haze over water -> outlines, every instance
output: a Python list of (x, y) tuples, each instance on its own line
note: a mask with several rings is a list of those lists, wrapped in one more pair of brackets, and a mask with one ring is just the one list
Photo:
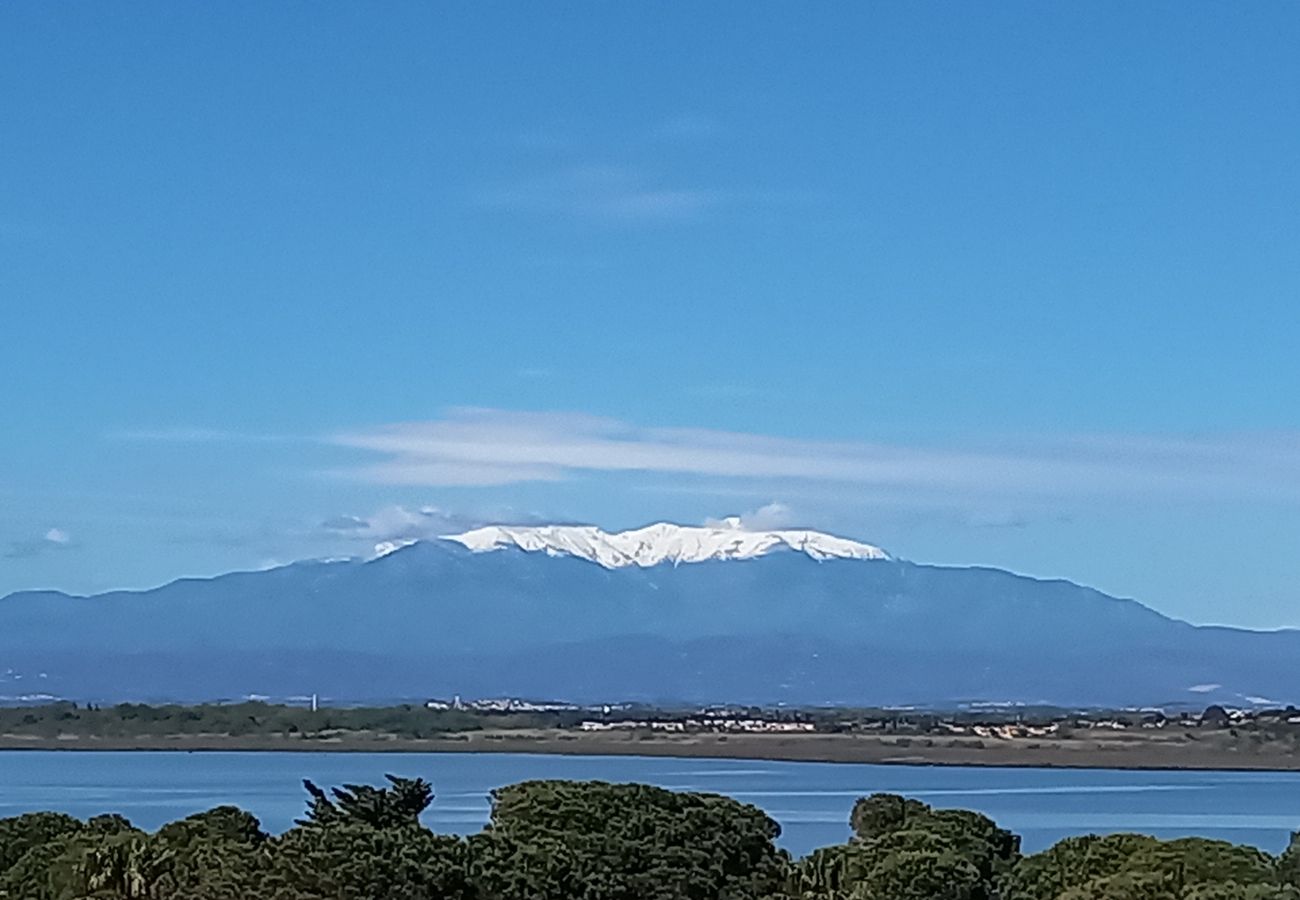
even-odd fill
[(117, 811), (146, 829), (217, 805), (235, 804), (257, 815), (269, 831), (284, 831), (305, 808), (304, 777), (323, 785), (380, 781), (384, 773), (431, 778), (438, 796), (424, 822), (437, 832), (473, 833), (487, 821), (491, 788), (530, 779), (551, 778), (646, 782), (673, 789), (723, 793), (762, 808), (783, 826), (782, 845), (796, 856), (847, 838), (849, 810), (857, 797), (876, 791), (899, 792), (937, 806), (976, 809), (1023, 837), (1023, 850), (1033, 853), (1072, 833), (1138, 831), (1164, 837), (1194, 835), (1252, 844), (1275, 854), (1285, 847), (1290, 831), (1300, 828), (1300, 773), (1084, 770), (888, 766), (728, 760), (490, 754), (216, 753), (147, 753), (0, 751), (0, 817), (49, 808), (82, 817)]

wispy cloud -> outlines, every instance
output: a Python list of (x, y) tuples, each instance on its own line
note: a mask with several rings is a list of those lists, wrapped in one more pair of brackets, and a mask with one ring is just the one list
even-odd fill
[(353, 515), (341, 515), (327, 519), (320, 523), (320, 527), (327, 532), (349, 535), (363, 533), (370, 529), (371, 525), (370, 521)]
[(560, 214), (627, 222), (662, 220), (678, 220), (695, 216), (720, 204), (726, 196), (719, 191), (662, 180), (640, 170), (621, 166), (577, 165), (528, 179), (511, 181), (487, 187), (477, 193), (476, 200), (485, 207), (507, 211), (542, 214)]
[(1152, 495), (1264, 497), (1300, 500), (1300, 435), (1165, 437), (1111, 435), (950, 446), (811, 440), (696, 428), (644, 427), (619, 420), (572, 413), (524, 413), (475, 408), (453, 410), (438, 420), (394, 424), (329, 436), (330, 443), (375, 453), (380, 460), (344, 470), (343, 475), (372, 483), (404, 485), (499, 485), (535, 481), (558, 481), (600, 473), (638, 472), (742, 481), (832, 483), (954, 495), (1024, 498), (1087, 496), (1131, 497)]
[(38, 537), (23, 539), (12, 541), (7, 545), (4, 555), (5, 558), (14, 559), (30, 558), (40, 556), (50, 552), (56, 552), (74, 546), (71, 534), (67, 530), (57, 527), (51, 527)]
[(320, 523), (319, 529), (327, 534), (363, 541), (398, 541), (422, 539), (437, 536), (478, 524), (475, 520), (429, 505), (413, 508), (397, 505), (388, 505), (363, 516), (346, 514), (330, 518)]
[[(645, 475), (629, 488), (752, 497), (777, 494), (821, 503), (851, 487), (854, 496), (896, 508), (975, 510), (973, 523), (989, 527), (1020, 527), (1032, 506), (1035, 518), (1069, 511), (1059, 501), (1129, 500), (1146, 498), (1235, 499), (1300, 503), (1300, 433), (1185, 435), (1114, 434), (922, 443), (814, 440), (710, 429), (644, 426), (618, 419), (566, 412), (518, 412), (478, 408), (453, 408), (438, 419), (388, 424), (323, 435), (295, 437), (201, 428), (122, 432), (117, 437), (174, 442), (260, 442), (295, 441), (360, 451), (371, 457), (325, 473), (359, 482), (408, 487), (487, 487), (576, 480), (621, 473)], [(29, 541), (12, 544), (9, 555), (34, 552)], [(349, 530), (340, 519), (336, 531)]]
[(309, 534), (303, 536), (316, 546), (322, 542), (335, 547), (345, 547), (349, 555), (377, 553), (413, 542), (462, 532), (485, 524), (505, 522), (523, 524), (546, 521), (553, 522), (555, 517), (542, 517), (535, 513), (522, 511), (509, 507), (482, 509), (476, 512), (447, 510), (433, 505), (414, 507), (395, 504), (382, 507), (364, 515), (343, 514), (324, 520)]
[(747, 531), (764, 531), (787, 528), (795, 522), (795, 513), (787, 504), (774, 500), (755, 509), (727, 519), (707, 519), (705, 525), (716, 527), (724, 524), (731, 527), (737, 527)]
[(159, 428), (120, 429), (109, 432), (106, 436), (114, 440), (171, 443), (279, 443), (305, 440), (300, 436), (198, 427), (169, 427)]

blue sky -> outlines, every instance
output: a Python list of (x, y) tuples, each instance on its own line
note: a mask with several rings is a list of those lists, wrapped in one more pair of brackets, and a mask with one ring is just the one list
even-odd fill
[(34, 586), (93, 591), (314, 556), (361, 552), (376, 541), (494, 520), (590, 521), (611, 528), (748, 513), (752, 524), (800, 523), (873, 541), (910, 560), (995, 566), (1087, 583), (1196, 621), (1300, 626), (1300, 61), (1300, 9), (1292, 4), (741, 4), (8, 4), (0, 9), (0, 410), (0, 592)]

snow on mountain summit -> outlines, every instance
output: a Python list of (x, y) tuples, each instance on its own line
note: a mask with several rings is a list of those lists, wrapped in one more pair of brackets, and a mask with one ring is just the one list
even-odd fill
[(718, 560), (753, 559), (775, 550), (791, 550), (803, 553), (815, 560), (840, 559), (876, 560), (889, 558), (888, 554), (878, 547), (810, 530), (751, 531), (743, 529), (738, 518), (728, 518), (718, 527), (697, 527), (658, 523), (638, 529), (614, 533), (606, 532), (594, 526), (545, 525), (541, 526), (487, 526), (444, 538), (459, 543), (475, 552), (485, 552), (514, 547), (529, 552), (543, 552), (551, 556), (572, 556), (590, 561), (610, 569), (632, 566), (650, 567), (665, 562), (676, 564)]

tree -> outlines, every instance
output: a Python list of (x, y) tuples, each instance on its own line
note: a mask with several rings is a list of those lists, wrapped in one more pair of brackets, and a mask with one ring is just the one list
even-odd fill
[(1168, 841), (1156, 841), (1128, 857), (1123, 871), (1161, 873), (1181, 892), (1196, 885), (1234, 883), (1242, 886), (1275, 883), (1277, 879), (1276, 861), (1261, 850), (1224, 841), (1195, 838), (1182, 838)]
[(348, 784), (331, 790), (334, 800), (311, 781), (305, 779), (303, 783), (311, 798), (306, 818), (297, 822), (300, 826), (313, 827), (358, 823), (377, 828), (396, 827), (419, 824), (419, 817), (429, 806), (434, 798), (431, 784), (423, 779), (408, 779), (386, 774), (390, 786), (382, 788), (365, 785)]
[(1179, 892), (1165, 873), (1139, 871), (1135, 872), (1124, 872), (1092, 879), (1058, 894), (1059, 900), (1179, 900)]
[(469, 840), (471, 874), (481, 896), (510, 900), (570, 900), (701, 900), (757, 898), (775, 895), (784, 883), (788, 858), (773, 845), (780, 827), (757, 808), (717, 795), (675, 792), (644, 785), (623, 785), (594, 782), (532, 781), (494, 791), (490, 825)]
[(986, 896), (983, 880), (977, 869), (957, 854), (950, 851), (919, 850), (889, 853), (859, 881), (851, 887), (849, 897), (853, 900), (975, 900)]
[(878, 793), (857, 799), (850, 814), (850, 824), (855, 836), (862, 839), (869, 839), (891, 831), (904, 828), (911, 817), (928, 815), (930, 808), (925, 803), (893, 794)]
[(1006, 877), (1001, 887), (1004, 900), (1053, 900), (1067, 890), (1122, 871), (1130, 856), (1157, 843), (1155, 839), (1144, 835), (1128, 834), (1113, 834), (1104, 836), (1086, 835), (1064, 839), (1045, 851), (1022, 859)]
[(172, 855), (170, 869), (161, 887), (161, 896), (182, 897), (186, 900), (236, 900), (257, 895), (259, 882), (269, 864), (267, 844), (270, 839), (254, 816), (233, 806), (222, 806), (164, 826), (154, 837), (155, 842)]
[(84, 841), (78, 834), (66, 834), (50, 841), (32, 846), (11, 866), (0, 874), (0, 897), (27, 900), (58, 900), (76, 896), (74, 866)]
[(1182, 900), (1300, 900), (1300, 889), (1290, 885), (1276, 885), (1260, 884), (1243, 886), (1232, 882), (1198, 885), (1183, 894)]
[(1277, 872), (1280, 881), (1285, 884), (1300, 888), (1300, 832), (1292, 832), (1287, 847), (1280, 856), (1277, 863)]
[(309, 781), (303, 781), (310, 797), (307, 816), (283, 836), (267, 840), (254, 823), (228, 812), (210, 818), (208, 825), (255, 853), (237, 860), (238, 869), (251, 873), (243, 882), (256, 886), (228, 895), (231, 899), (255, 896), (289, 900), (458, 900), (474, 896), (469, 884), (465, 842), (461, 838), (436, 835), (421, 825), (418, 819), (434, 799), (431, 785), (423, 779), (407, 779), (389, 775), (387, 787), (348, 784), (327, 792)]
[(170, 872), (173, 853), (142, 834), (121, 833), (100, 838), (83, 850), (75, 870), (79, 880), (88, 895), (102, 895), (129, 900), (158, 897), (164, 877)]
[(1141, 835), (1119, 834), (1100, 837), (1093, 835), (1065, 839), (1043, 853), (1023, 859), (1003, 882), (1005, 900), (1088, 900), (1095, 897), (1104, 900), (1175, 900), (1213, 886), (1231, 886), (1231, 890), (1276, 886), (1280, 877), (1276, 861), (1259, 849), (1199, 838), (1164, 841)]
[[(942, 871), (943, 891), (955, 892), (952, 896), (984, 900), (995, 895), (997, 883), (1019, 858), (1019, 838), (979, 813), (962, 810), (936, 810), (922, 802), (891, 794), (875, 794), (857, 800), (849, 818), (855, 837), (847, 844), (821, 849), (795, 865), (791, 881), (792, 892), (801, 897), (882, 896), (904, 891), (900, 896), (922, 896), (932, 874)], [(912, 887), (903, 887), (901, 882), (912, 877)]]
[(763, 811), (719, 795), (674, 792), (645, 785), (558, 781), (527, 782), (494, 791), (491, 821), (470, 839), (432, 834), (418, 820), (433, 798), (428, 781), (390, 777), (385, 787), (347, 785), (327, 792), (308, 782), (309, 808), (303, 821), (279, 838), (267, 835), (256, 818), (232, 806), (215, 807), (145, 834), (121, 816), (99, 816), (85, 822), (50, 812), (0, 820), (0, 900), (560, 900), (1127, 900), (1300, 900), (1300, 833), (1278, 859), (1251, 847), (1198, 838), (1163, 841), (1132, 834), (1067, 838), (1041, 854), (1020, 858), (1018, 838), (978, 812), (933, 808), (895, 795), (872, 795), (854, 805), (852, 840), (816, 851), (794, 864), (774, 844), (780, 829)]
[(255, 892), (245, 896), (300, 900), (467, 900), (475, 895), (469, 884), (465, 842), (459, 838), (434, 834), (419, 825), (379, 828), (360, 822), (340, 822), (324, 827), (297, 827), (271, 842), (268, 866)]
[(257, 846), (270, 837), (262, 830), (259, 820), (253, 815), (233, 806), (226, 805), (193, 815), (164, 826), (158, 833), (159, 839), (171, 844), (186, 844), (204, 841), (226, 841)]
[(61, 813), (38, 812), (0, 819), (0, 874), (12, 867), (32, 848), (79, 831), (84, 827), (79, 820)]
[(983, 900), (995, 896), (997, 878), (1009, 863), (998, 856), (995, 847), (977, 833), (960, 828), (960, 819), (913, 816), (905, 829), (889, 831), (869, 839), (855, 839), (845, 844), (820, 849), (795, 864), (790, 885), (793, 896), (804, 898), (843, 897), (883, 898), (931, 896), (924, 892), (938, 890), (933, 896)]

